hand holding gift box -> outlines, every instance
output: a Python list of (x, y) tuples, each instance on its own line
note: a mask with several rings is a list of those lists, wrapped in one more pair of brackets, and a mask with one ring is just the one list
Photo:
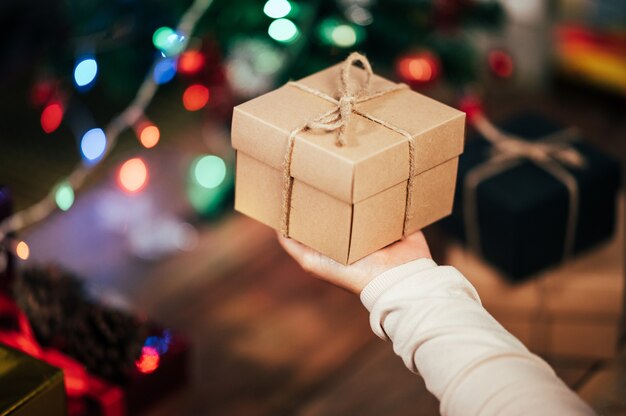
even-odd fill
[[(235, 209), (270, 226), (343, 264), (349, 264), (451, 213), (455, 185), (458, 157), (462, 153), (465, 118), (463, 113), (373, 74), (367, 59), (358, 54), (352, 54), (345, 62), (283, 87), (236, 107), (233, 115), (232, 144), (238, 152)], [(355, 62), (360, 62), (365, 69), (353, 68)]]

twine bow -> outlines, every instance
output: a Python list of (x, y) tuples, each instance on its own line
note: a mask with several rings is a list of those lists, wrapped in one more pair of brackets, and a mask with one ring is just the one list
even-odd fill
[(567, 144), (579, 136), (576, 129), (567, 129), (545, 137), (535, 142), (529, 142), (515, 136), (504, 133), (496, 127), (484, 117), (480, 116), (475, 121), (475, 126), (485, 139), (489, 141), (493, 146), (490, 158), (484, 163), (470, 170), (464, 180), (464, 218), (466, 237), (469, 245), (476, 253), (481, 254), (480, 233), (478, 221), (478, 213), (476, 193), (478, 185), (488, 178), (520, 164), (525, 160), (529, 160), (550, 174), (565, 186), (568, 192), (569, 204), (562, 258), (566, 259), (572, 254), (575, 240), (578, 217), (578, 204), (579, 196), (578, 183), (571, 173), (563, 166), (582, 168), (586, 165), (584, 158), (578, 151)]
[(476, 127), (482, 134), (493, 146), (492, 156), (497, 159), (510, 159), (523, 158), (535, 161), (539, 163), (546, 163), (550, 161), (557, 161), (564, 165), (572, 167), (581, 168), (585, 166), (585, 161), (581, 154), (575, 149), (568, 146), (565, 142), (570, 140), (577, 135), (576, 129), (567, 129), (543, 138), (539, 141), (535, 142), (530, 142), (518, 137), (504, 133), (498, 129), (484, 117), (478, 117), (476, 120)]
[[(320, 130), (328, 132), (337, 132), (334, 143), (339, 147), (348, 145), (348, 129), (353, 112), (400, 134), (407, 139), (409, 150), (409, 177), (407, 181), (407, 192), (403, 230), (404, 236), (410, 216), (412, 204), (413, 180), (415, 173), (415, 161), (413, 137), (410, 133), (385, 121), (359, 110), (357, 104), (374, 99), (392, 92), (408, 88), (405, 84), (398, 84), (374, 93), (369, 93), (373, 72), (370, 64), (366, 57), (358, 53), (354, 52), (347, 57), (341, 69), (339, 92), (340, 98), (336, 99), (323, 92), (297, 82), (289, 82), (288, 85), (295, 87), (330, 102), (335, 105), (332, 109), (310, 120), (304, 125), (292, 130), (288, 138), (287, 148), (283, 161), (283, 190), (282, 205), (281, 234), (287, 238), (289, 231), (289, 225), (293, 179), (291, 175), (291, 165), (296, 135), (307, 130)], [(356, 86), (351, 73), (352, 68), (356, 63), (360, 63), (365, 71), (365, 83)]]
[[(355, 104), (372, 99), (364, 94), (369, 90), (373, 72), (369, 61), (362, 55), (358, 53), (352, 53), (345, 61), (341, 71), (340, 97), (338, 104), (334, 109), (308, 122), (307, 129), (317, 129), (329, 132), (337, 131), (336, 140), (336, 145), (341, 147), (347, 144), (346, 133)], [(362, 63), (365, 70), (366, 79), (364, 84), (354, 88), (350, 72), (353, 65), (358, 62)], [(321, 96), (316, 91), (314, 95)]]

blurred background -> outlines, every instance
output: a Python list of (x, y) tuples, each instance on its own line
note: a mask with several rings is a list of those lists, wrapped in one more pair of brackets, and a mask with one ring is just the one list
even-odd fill
[[(455, 211), (451, 219), (425, 229), (436, 261), (457, 266), (476, 286), (488, 310), (533, 351), (547, 358), (564, 380), (604, 415), (626, 414), (626, 355), (621, 342), (624, 331), (624, 207), (622, 191), (626, 158), (626, 2), (621, 0), (234, 0), (62, 0), (3, 0), (0, 9), (3, 28), (0, 77), (0, 342), (65, 370), (65, 396), (70, 414), (123, 414), (368, 415), (438, 414), (438, 404), (419, 379), (407, 371), (388, 345), (371, 334), (366, 311), (356, 297), (310, 278), (278, 247), (274, 231), (233, 211), (235, 151), (230, 148), (229, 130), (233, 106), (341, 61), (352, 51), (365, 52), (377, 73), (468, 113), (466, 159), (462, 157)], [(510, 174), (476, 189), (483, 250), (467, 243), (463, 201), (464, 175), (490, 157), (477, 119), (487, 120), (508, 134), (532, 142), (564, 129), (576, 128), (576, 148), (588, 161), (586, 171), (566, 167), (579, 184), (579, 202), (572, 202), (563, 183), (529, 161)], [(498, 237), (494, 214), (518, 224), (541, 223), (541, 231), (529, 236)], [(566, 246), (565, 218), (574, 210), (578, 212), (574, 249), (566, 256), (540, 256)], [(562, 208), (553, 221), (541, 210), (556, 203)], [(0, 384), (12, 376), (0, 370)], [(533, 195), (518, 203), (516, 194)], [(490, 238), (505, 249), (492, 248)]]

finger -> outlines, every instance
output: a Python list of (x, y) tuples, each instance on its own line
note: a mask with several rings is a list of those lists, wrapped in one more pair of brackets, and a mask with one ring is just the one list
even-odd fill
[(405, 237), (406, 240), (415, 241), (421, 242), (425, 240), (425, 238), (423, 232), (420, 230), (417, 231)]
[(338, 269), (342, 266), (335, 261), (304, 245), (292, 239), (283, 237), (279, 235), (278, 240), (283, 247), (305, 270), (314, 274), (326, 280), (333, 280), (333, 277), (338, 273)]
[(311, 254), (313, 250), (292, 239), (281, 236), (283, 235), (278, 235), (278, 241), (288, 254), (292, 256), (297, 262), (301, 264), (306, 256)]

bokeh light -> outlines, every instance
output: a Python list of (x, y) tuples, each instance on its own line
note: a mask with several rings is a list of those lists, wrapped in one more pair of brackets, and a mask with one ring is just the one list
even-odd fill
[(94, 128), (86, 132), (81, 139), (81, 151), (84, 158), (85, 159), (90, 162), (94, 162), (100, 159), (103, 155), (106, 149), (106, 137), (104, 131), (99, 128)]
[(299, 35), (299, 31), (296, 25), (289, 19), (282, 18), (273, 21), (270, 25), (268, 29), (268, 33), (271, 38), (279, 42), (286, 43), (290, 43), (296, 40)]
[(42, 128), (46, 133), (51, 133), (55, 131), (60, 125), (62, 121), (63, 117), (63, 108), (60, 103), (52, 103), (46, 106), (42, 112), (40, 120)]
[(493, 50), (489, 52), (487, 57), (490, 70), (496, 76), (500, 78), (509, 78), (513, 73), (514, 69), (514, 65), (513, 60), (509, 54), (501, 50)]
[(74, 71), (74, 78), (75, 82), (78, 87), (83, 87), (87, 86), (92, 83), (95, 79), (98, 71), (98, 66), (96, 61), (94, 58), (88, 57), (77, 61)]
[(56, 186), (54, 197), (55, 201), (59, 209), (66, 211), (70, 209), (74, 202), (75, 198), (74, 190), (68, 181), (63, 181)]
[(16, 244), (15, 249), (15, 254), (22, 260), (26, 260), (29, 258), (30, 254), (30, 249), (27, 243), (23, 241), (20, 241)]
[(439, 63), (435, 56), (428, 52), (424, 52), (407, 55), (399, 59), (396, 66), (397, 71), (402, 78), (406, 81), (411, 82), (426, 83), (435, 80), (439, 74)]
[(160, 359), (158, 351), (154, 348), (149, 346), (144, 346), (140, 357), (135, 363), (136, 367), (141, 373), (148, 374), (153, 372), (157, 369), (159, 365)]
[(264, 6), (263, 11), (268, 17), (276, 19), (278, 18), (282, 18), (288, 15), (291, 10), (291, 4), (286, 0), (268, 0)]
[(208, 189), (212, 189), (217, 187), (222, 184), (226, 176), (226, 165), (223, 159), (214, 155), (205, 155), (196, 159), (192, 165), (193, 177), (198, 184)]
[(175, 32), (172, 28), (163, 26), (155, 30), (153, 34), (152, 40), (153, 44), (157, 49), (162, 50), (167, 47), (168, 43), (168, 39), (170, 36), (175, 34)]
[(365, 37), (365, 32), (363, 28), (357, 25), (349, 24), (344, 21), (332, 17), (323, 20), (320, 24), (317, 30), (320, 41), (324, 44), (330, 45), (343, 48), (349, 48), (354, 46), (363, 41)]
[(199, 84), (195, 84), (190, 86), (184, 91), (182, 99), (184, 107), (189, 111), (196, 111), (202, 109), (208, 102), (210, 97), (209, 88)]
[(181, 73), (190, 75), (199, 72), (203, 68), (205, 63), (205, 58), (203, 54), (198, 51), (187, 51), (180, 55), (178, 62), (178, 71)]
[[(190, 204), (197, 213), (208, 218), (216, 218), (222, 211), (222, 209), (231, 206), (227, 202), (232, 195), (234, 183), (234, 170), (231, 165), (226, 165), (225, 170), (221, 165), (220, 161), (212, 158), (205, 160), (203, 163), (197, 164), (207, 156), (201, 156), (194, 161), (190, 167), (187, 185), (187, 196)], [(219, 184), (213, 188), (209, 188), (204, 185), (213, 186)], [(215, 156), (212, 157), (219, 159)]]
[(47, 103), (52, 99), (56, 92), (57, 88), (57, 83), (52, 80), (42, 80), (36, 82), (33, 86), (31, 90), (30, 95), (31, 104), (35, 106), (42, 106)]
[(157, 126), (150, 124), (145, 124), (141, 129), (139, 133), (139, 140), (142, 145), (146, 148), (151, 148), (155, 146), (159, 143), (160, 137), (160, 132)]
[(148, 179), (148, 170), (142, 159), (138, 158), (132, 158), (124, 163), (119, 169), (118, 178), (118, 183), (123, 190), (129, 193), (134, 193), (138, 192), (144, 188)]
[(144, 343), (144, 346), (151, 347), (155, 349), (159, 355), (165, 354), (169, 349), (170, 344), (172, 340), (171, 333), (168, 329), (165, 329), (162, 336), (157, 336), (155, 335), (147, 337)]
[(184, 50), (186, 43), (186, 37), (169, 27), (159, 27), (153, 34), (152, 40), (155, 47), (163, 53), (164, 55), (169, 57), (177, 55)]
[(153, 72), (153, 80), (158, 84), (164, 84), (170, 81), (174, 78), (177, 69), (176, 60), (172, 58), (164, 58), (159, 60), (154, 67)]
[(355, 29), (348, 25), (342, 24), (334, 28), (331, 35), (333, 41), (335, 45), (346, 48), (351, 47), (355, 45), (357, 40), (357, 35)]

